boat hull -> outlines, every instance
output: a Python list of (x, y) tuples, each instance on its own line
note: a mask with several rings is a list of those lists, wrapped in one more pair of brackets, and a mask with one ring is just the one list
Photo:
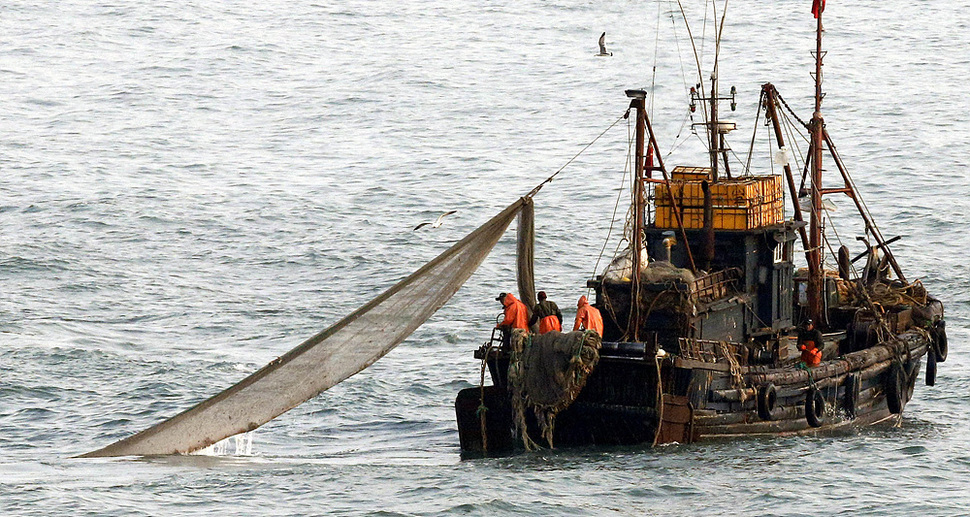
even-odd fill
[[(600, 361), (577, 400), (557, 416), (553, 446), (558, 447), (598, 445), (653, 445), (751, 437), (836, 432), (847, 428), (897, 422), (921, 375), (923, 358), (934, 349), (934, 335), (922, 329), (913, 329), (865, 349), (832, 358), (811, 369), (792, 363), (776, 367), (762, 365), (740, 366), (725, 360), (699, 361), (658, 353), (657, 345), (638, 343), (604, 343)], [(506, 453), (522, 445), (515, 436), (508, 388), (504, 381), (509, 359), (499, 350), (491, 350), (487, 362), (494, 385), (462, 391), (457, 406), (462, 451), (473, 453)], [(538, 426), (529, 418), (528, 432), (534, 441), (541, 444)], [(481, 407), (487, 407), (484, 444)]]

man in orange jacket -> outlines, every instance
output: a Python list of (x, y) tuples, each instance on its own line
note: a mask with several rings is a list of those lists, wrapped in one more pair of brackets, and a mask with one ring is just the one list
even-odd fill
[(586, 296), (581, 296), (578, 302), (576, 318), (573, 330), (594, 330), (602, 337), (604, 330), (603, 320), (599, 310), (589, 304)]
[(801, 352), (801, 359), (808, 367), (814, 367), (820, 364), (822, 357), (822, 350), (824, 345), (822, 333), (815, 327), (813, 321), (810, 319), (805, 322), (804, 328), (798, 331), (798, 348)]
[(544, 290), (537, 293), (538, 302), (533, 310), (533, 314), (529, 322), (530, 326), (539, 323), (539, 334), (544, 334), (551, 331), (562, 331), (562, 314), (556, 303), (546, 299), (548, 298)]
[(495, 299), (502, 303), (504, 307), (504, 320), (495, 327), (500, 328), (504, 328), (510, 331), (513, 329), (529, 329), (528, 320), (528, 311), (527, 307), (510, 293), (502, 293)]

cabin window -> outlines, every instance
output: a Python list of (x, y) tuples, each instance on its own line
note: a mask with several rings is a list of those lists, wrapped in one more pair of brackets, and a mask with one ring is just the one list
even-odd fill
[(793, 241), (786, 240), (786, 241), (779, 243), (773, 250), (773, 261), (775, 264), (785, 262), (790, 262), (792, 259), (792, 249)]

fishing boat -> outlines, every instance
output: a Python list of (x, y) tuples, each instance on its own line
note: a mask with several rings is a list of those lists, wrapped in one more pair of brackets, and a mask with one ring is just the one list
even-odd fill
[[(759, 109), (769, 125), (781, 174), (752, 175), (746, 166), (732, 172), (726, 136), (736, 127), (718, 116), (719, 102), (729, 100), (734, 109), (736, 91), (719, 96), (716, 68), (709, 85), (697, 84), (690, 92), (691, 109), (701, 109), (708, 151), (705, 165), (666, 167), (646, 107), (646, 90), (626, 90), (630, 105), (623, 115), (635, 121), (633, 188), (626, 249), (585, 285), (602, 317), (603, 327), (541, 334), (530, 329), (496, 329), (474, 355), (481, 361), (478, 387), (460, 390), (456, 403), (460, 447), (465, 453), (498, 453), (540, 446), (688, 443), (726, 437), (812, 433), (897, 420), (912, 395), (922, 370), (927, 384), (934, 385), (937, 364), (946, 360), (948, 350), (942, 303), (929, 295), (918, 280), (908, 281), (889, 246), (898, 238), (885, 238), (874, 222), (826, 130), (821, 113), (821, 5), (816, 4), (815, 110), (804, 125), (770, 83), (762, 86)], [(402, 342), (454, 296), (517, 219), (517, 278), (519, 297), (531, 307), (536, 299), (533, 265), (535, 197), (552, 176), (427, 263), (351, 313), (233, 385), (144, 430), (118, 440), (115, 429), (104, 431), (116, 441), (79, 457), (187, 454), (255, 429), (372, 365)], [(865, 234), (857, 257), (826, 232), (826, 196), (846, 195), (858, 210)], [(803, 167), (794, 168), (785, 136), (801, 128), (811, 137)], [(836, 166), (838, 185), (822, 184), (823, 157)], [(805, 267), (796, 267), (796, 246), (804, 250)], [(786, 193), (793, 213), (785, 215)]]
[[(708, 151), (702, 166), (666, 166), (646, 108), (646, 90), (627, 90), (629, 116), (635, 118), (635, 170), (626, 251), (586, 284), (604, 321), (602, 333), (542, 333), (498, 327), (474, 355), (481, 363), (480, 386), (459, 392), (456, 407), (461, 450), (468, 453), (491, 453), (538, 446), (689, 443), (722, 438), (803, 434), (898, 421), (923, 371), (925, 384), (934, 385), (937, 365), (946, 360), (948, 350), (943, 307), (917, 280), (909, 281), (889, 246), (899, 238), (885, 238), (861, 198), (825, 126), (822, 114), (822, 4), (816, 0), (815, 105), (810, 119), (803, 124), (771, 83), (762, 86), (759, 108), (771, 133), (779, 173), (757, 176), (730, 168), (726, 136), (736, 127), (719, 118), (719, 102), (735, 102), (735, 88), (726, 96), (719, 93), (716, 66), (708, 85), (697, 84), (690, 92), (690, 109), (702, 108)], [(829, 196), (846, 196), (857, 210), (865, 233), (856, 256), (826, 231)], [(809, 143), (800, 168), (794, 167), (787, 138), (793, 128), (804, 132)], [(529, 306), (534, 303), (526, 266), (519, 279), (520, 298)], [(804, 267), (796, 267), (796, 246), (804, 250)], [(823, 160), (836, 172), (823, 178)], [(792, 210), (786, 217), (786, 195)]]

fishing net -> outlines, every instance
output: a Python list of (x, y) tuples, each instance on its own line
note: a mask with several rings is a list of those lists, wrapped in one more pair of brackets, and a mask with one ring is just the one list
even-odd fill
[(677, 282), (688, 284), (694, 282), (696, 277), (689, 269), (679, 268), (666, 261), (656, 261), (651, 263), (641, 270), (641, 276), (642, 282), (648, 283)]
[(337, 323), (303, 343), (230, 388), (184, 412), (132, 436), (81, 457), (94, 457), (135, 455), (160, 455), (193, 452), (231, 436), (254, 429), (373, 364), (406, 338), (451, 298), (478, 267), (522, 208), (531, 199), (521, 198), (449, 249), (391, 288)]
[[(519, 291), (519, 299), (526, 305), (530, 320), (536, 303), (536, 294), (534, 278), (534, 244), (535, 240), (534, 205), (531, 198), (527, 198), (520, 210), (517, 225), (517, 283)], [(538, 323), (530, 328), (533, 333), (538, 333)]]
[(599, 335), (591, 331), (562, 333), (555, 331), (540, 335), (532, 334), (516, 328), (511, 339), (512, 353), (508, 376), (516, 429), (528, 451), (538, 447), (527, 432), (526, 410), (531, 409), (536, 418), (542, 436), (552, 449), (555, 420), (558, 413), (570, 406), (577, 398), (598, 361), (601, 342)]

